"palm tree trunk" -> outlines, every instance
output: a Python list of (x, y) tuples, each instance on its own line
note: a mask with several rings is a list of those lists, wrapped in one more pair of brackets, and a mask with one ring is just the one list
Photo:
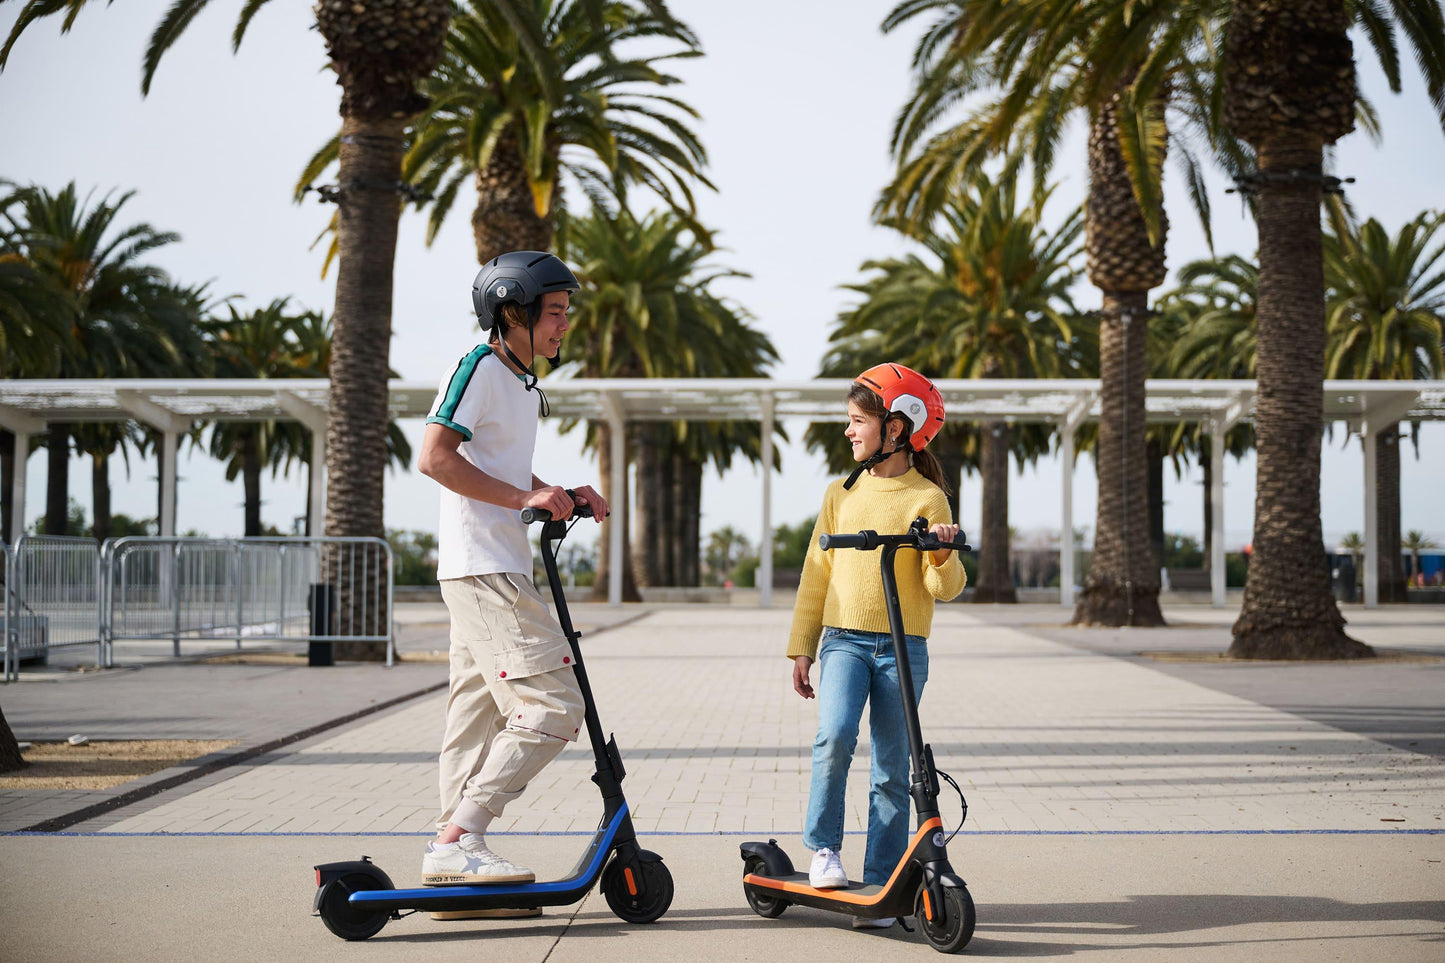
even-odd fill
[(640, 424), (633, 426), (633, 449), (636, 453), (636, 510), (632, 515), (632, 530), (629, 548), (632, 570), (639, 587), (652, 587), (663, 584), (660, 578), (660, 556), (657, 551), (668, 492), (663, 489), (659, 468), (658, 433), (656, 424)]
[[(383, 502), (388, 414), (387, 405), (394, 260), (401, 198), (390, 185), (399, 182), (406, 120), (400, 117), (370, 120), (344, 115), (339, 158), (338, 265), (330, 378), (325, 535), (384, 537)], [(352, 606), (353, 593), (363, 587), (346, 585), (337, 571), (330, 574), (338, 588), (341, 610), (359, 613), (358, 628), (366, 634), (383, 634), (389, 617), (384, 592), (366, 585), (366, 606)], [(338, 660), (382, 661), (386, 653), (379, 643), (335, 643), (334, 656)]]
[(679, 456), (675, 472), (680, 488), (677, 540), (681, 584), (694, 588), (701, 584), (701, 547), (700, 532), (702, 479), (704, 467), (701, 462)]
[(51, 423), (48, 427), (48, 465), (46, 511), (44, 535), (67, 535), (68, 506), (69, 428), (67, 424)]
[(112, 526), (111, 489), (109, 479), (109, 455), (104, 453), (98, 454), (92, 453), (92, 472), (93, 526), (93, 534), (97, 541), (103, 544), (111, 536)]
[(10, 431), (0, 430), (0, 538), (7, 543), (13, 543), (16, 533), (12, 518), (15, 474), (17, 467), (16, 436)]
[(1213, 515), (1212, 458), (1207, 446), (1213, 443), (1208, 440), (1201, 440), (1200, 463), (1203, 476), (1202, 484), (1203, 488), (1203, 568), (1209, 571), (1212, 567)]
[(260, 429), (256, 426), (248, 426), (241, 434), (242, 454), (242, 471), (244, 495), (244, 536), (255, 537), (262, 535), (261, 510), (261, 477), (262, 469)]
[(552, 244), (554, 228), (550, 217), (538, 217), (515, 133), (509, 129), (499, 140), (486, 167), (476, 172), (478, 200), (472, 219), (478, 262), (483, 263), (503, 253), (514, 250), (548, 251)]
[(1159, 580), (1149, 541), (1148, 488), (1144, 392), (1146, 294), (1105, 292), (1100, 335), (1101, 375), (1101, 412), (1096, 449), (1098, 484), (1098, 517), (1093, 556), (1073, 619), (1073, 623), (1119, 626), (1155, 626), (1165, 624), (1158, 604)]
[(981, 525), (978, 578), (973, 597), (973, 602), (1016, 603), (1017, 597), (1010, 573), (1009, 556), (1008, 499), (1008, 478), (1011, 428), (1004, 422), (994, 422), (981, 425), (982, 441), (980, 452), (982, 484)]
[(1379, 600), (1383, 603), (1405, 603), (1407, 599), (1401, 540), (1399, 433), (1397, 424), (1379, 433), (1376, 443), (1376, 473), (1377, 507), (1376, 515), (1377, 565)]
[[(1257, 313), (1257, 480), (1253, 545), (1241, 613), (1233, 628), (1232, 657), (1263, 659), (1349, 658), (1373, 655), (1373, 649), (1345, 635), (1344, 620), (1333, 597), (1323, 542), (1320, 512), (1320, 460), (1322, 433), (1325, 330), (1319, 181), (1302, 177), (1261, 182), (1256, 200), (1261, 273)], [(1322, 171), (1322, 141), (1308, 134), (1287, 131), (1259, 148), (1260, 171)]]
[(1149, 537), (1153, 567), (1157, 570), (1163, 567), (1165, 562), (1164, 507), (1163, 483), (1164, 479), (1164, 455), (1162, 442), (1157, 438), (1149, 438), (1146, 442), (1146, 452), (1148, 479)]
[[(590, 596), (591, 601), (608, 601), (610, 580), (613, 576), (610, 561), (610, 539), (616, 535), (625, 539), (622, 554), (623, 564), (621, 599), (625, 602), (641, 602), (641, 597), (632, 574), (628, 548), (626, 526), (618, 526), (609, 522), (602, 525), (598, 540), (598, 558), (596, 578)], [(609, 505), (626, 510), (628, 495), (627, 471), (622, 471), (623, 485), (621, 492), (611, 492), (611, 433), (608, 424), (597, 423), (596, 440), (600, 478), (604, 497)]]
[(0, 773), (18, 770), (26, 764), (21, 755), (17, 741), (4, 715), (0, 709)]

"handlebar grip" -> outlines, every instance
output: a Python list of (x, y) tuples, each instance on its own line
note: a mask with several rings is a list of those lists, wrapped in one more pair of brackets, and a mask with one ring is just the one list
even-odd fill
[[(537, 522), (548, 522), (552, 520), (552, 513), (544, 508), (526, 507), (520, 513), (522, 522), (527, 525)], [(574, 502), (572, 516), (578, 518), (591, 518), (595, 516), (591, 506), (576, 501), (576, 492), (570, 489), (565, 489), (566, 493)]]
[(819, 548), (824, 551), (849, 548), (869, 550), (877, 547), (877, 533), (872, 531), (862, 531), (855, 534), (824, 534), (819, 537)]

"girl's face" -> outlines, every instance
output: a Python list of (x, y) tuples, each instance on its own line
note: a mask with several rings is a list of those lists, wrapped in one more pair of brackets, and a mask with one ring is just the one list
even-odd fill
[[(844, 432), (852, 446), (852, 455), (855, 461), (862, 462), (879, 449), (883, 424), (883, 419), (867, 413), (854, 402), (848, 401), (848, 422)], [(900, 428), (893, 424), (890, 439), (890, 447), (895, 440)]]

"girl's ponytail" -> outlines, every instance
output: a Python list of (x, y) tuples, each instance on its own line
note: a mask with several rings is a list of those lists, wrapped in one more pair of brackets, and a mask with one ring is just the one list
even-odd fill
[(921, 475), (941, 489), (947, 497), (952, 498), (952, 491), (946, 479), (941, 465), (937, 458), (929, 451), (925, 450), (912, 453), (912, 465)]

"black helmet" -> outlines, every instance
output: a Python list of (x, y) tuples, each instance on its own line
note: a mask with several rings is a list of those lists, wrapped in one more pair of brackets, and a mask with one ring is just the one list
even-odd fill
[(501, 306), (506, 303), (514, 303), (524, 307), (534, 304), (543, 294), (555, 291), (576, 292), (580, 287), (578, 280), (564, 262), (550, 253), (533, 251), (515, 251), (498, 256), (484, 264), (474, 280), (472, 295), (474, 309), (482, 328), (496, 327)]

